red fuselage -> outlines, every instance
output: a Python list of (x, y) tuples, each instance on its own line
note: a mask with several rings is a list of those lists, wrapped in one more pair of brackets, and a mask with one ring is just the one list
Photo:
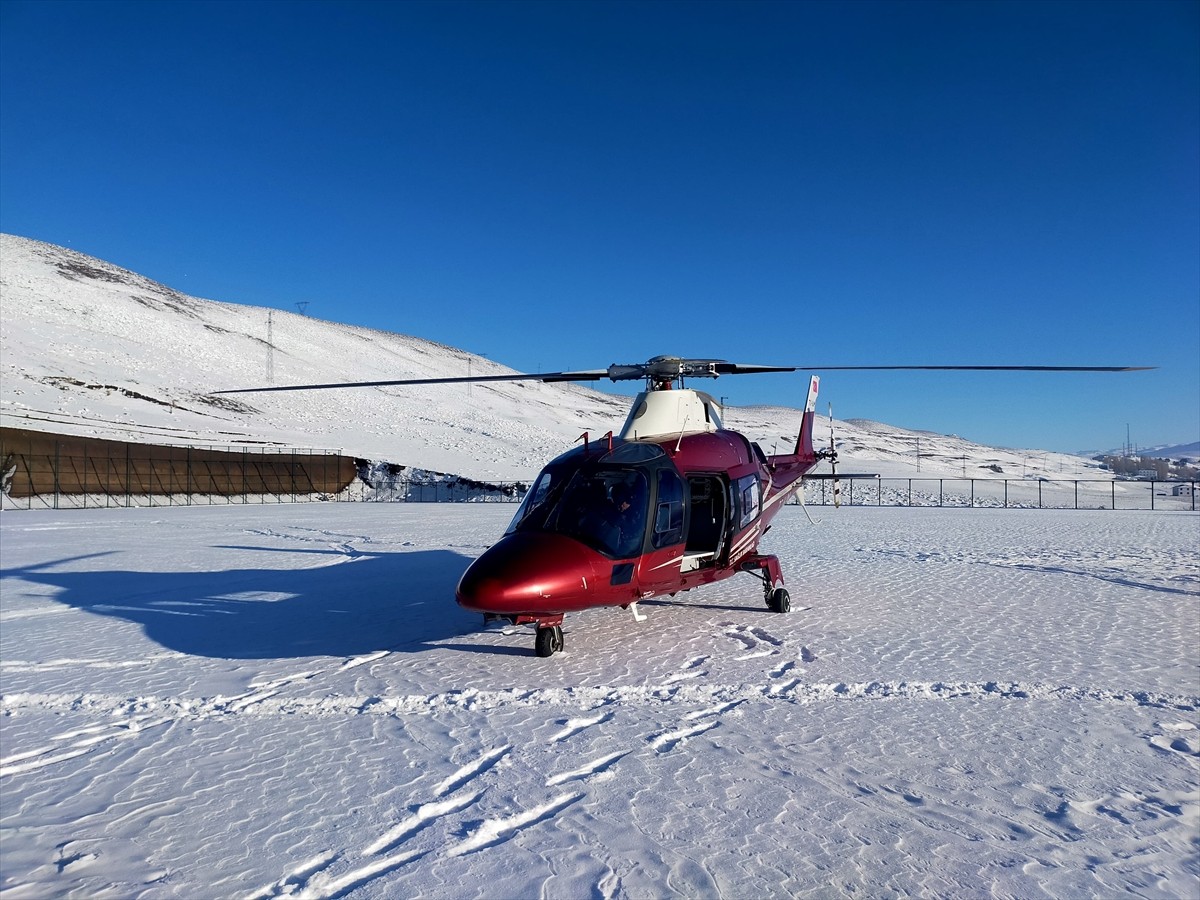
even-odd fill
[(625, 606), (655, 595), (676, 593), (734, 575), (757, 556), (758, 541), (786, 499), (793, 495), (802, 476), (817, 463), (809, 441), (799, 440), (794, 454), (769, 457), (738, 432), (720, 430), (657, 441), (621, 441), (573, 449), (548, 464), (532, 486), (505, 535), (474, 562), (463, 575), (456, 592), (458, 603), (467, 609), (540, 625), (558, 624), (564, 614), (595, 606)]

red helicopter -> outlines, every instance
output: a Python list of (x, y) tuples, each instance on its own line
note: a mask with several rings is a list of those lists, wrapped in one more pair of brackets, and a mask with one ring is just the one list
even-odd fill
[[(658, 356), (645, 363), (582, 371), (267, 387), (226, 393), (522, 380), (550, 382), (645, 379), (646, 389), (637, 395), (621, 432), (592, 441), (585, 432), (580, 445), (549, 462), (532, 484), (503, 537), (468, 566), (456, 589), (456, 601), (464, 608), (517, 625), (535, 625), (535, 654), (544, 658), (564, 649), (562, 625), (565, 614), (603, 605), (630, 609), (639, 621), (637, 602), (652, 596), (676, 594), (744, 572), (761, 579), (766, 607), (779, 614), (791, 608), (778, 557), (759, 552), (759, 543), (775, 515), (802, 485), (808, 474), (821, 460), (837, 463), (832, 437), (829, 450), (814, 450), (813, 429), (819, 378), (811, 376), (800, 430), (791, 453), (769, 455), (742, 434), (724, 428), (713, 397), (684, 386), (686, 379), (738, 374), (798, 371), (798, 367), (743, 365), (720, 360)], [(833, 370), (1128, 371), (1139, 367), (985, 366), (834, 366), (818, 368)]]

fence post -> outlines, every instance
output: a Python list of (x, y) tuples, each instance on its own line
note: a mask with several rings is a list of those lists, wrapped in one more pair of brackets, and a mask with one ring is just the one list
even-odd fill
[(1042, 482), (1039, 477), (1038, 484), (1038, 491), (1039, 505), (1039, 509), (1043, 508), (1042, 501)]
[(1008, 507), (1008, 479), (1004, 479), (1004, 508), (1007, 509)]
[(1150, 508), (1152, 511), (1155, 510), (1155, 492), (1156, 482), (1152, 479), (1150, 482)]
[(1078, 480), (1075, 480), (1074, 485), (1074, 508), (1078, 511)]
[(1111, 490), (1111, 500), (1112, 508), (1115, 512), (1116, 508), (1115, 501), (1115, 479), (1110, 482)]

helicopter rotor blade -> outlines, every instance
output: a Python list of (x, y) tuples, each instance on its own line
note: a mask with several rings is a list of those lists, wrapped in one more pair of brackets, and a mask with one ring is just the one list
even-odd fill
[(557, 382), (594, 381), (609, 377), (609, 370), (591, 370), (587, 371), (502, 375), (450, 377), (438, 378), (382, 380), (378, 381), (293, 385), (221, 390), (210, 392), (214, 394), (227, 394), (352, 388), (439, 384), (526, 381)]
[(792, 372), (801, 370), (816, 371), (1020, 371), (1045, 372), (1120, 372), (1153, 370), (1154, 366), (1066, 366), (1044, 365), (838, 365), (772, 366), (734, 363), (721, 360), (678, 360), (684, 366), (707, 366), (709, 374), (713, 377), (724, 374), (753, 374), (777, 372)]
[(668, 382), (688, 377), (716, 377), (730, 375), (794, 372), (800, 369), (834, 371), (961, 371), (1110, 372), (1146, 371), (1156, 367), (1136, 366), (1057, 366), (1035, 365), (868, 365), (836, 366), (773, 366), (736, 363), (714, 359), (695, 359), (661, 356), (640, 364), (614, 364), (605, 369), (505, 375), (491, 375), (387, 380), (275, 386), (219, 390), (211, 394), (230, 394), (417, 385), (531, 381), (550, 383), (598, 381), (606, 379), (612, 381), (647, 379), (660, 382)]
[(791, 372), (798, 371), (800, 367), (787, 367), (741, 364), (722, 361), (715, 361), (714, 372), (719, 375), (728, 374), (754, 374), (780, 372)]
[(1157, 368), (1153, 366), (1057, 366), (1035, 365), (860, 365), (853, 366), (806, 366), (807, 369), (830, 371), (916, 371), (920, 370), (941, 371), (1022, 371), (1045, 372), (1112, 372), (1145, 371)]

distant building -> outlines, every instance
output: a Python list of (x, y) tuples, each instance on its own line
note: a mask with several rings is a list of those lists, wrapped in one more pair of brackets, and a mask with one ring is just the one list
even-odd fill
[(1195, 485), (1192, 483), (1185, 483), (1172, 484), (1171, 491), (1171, 496), (1192, 496)]

